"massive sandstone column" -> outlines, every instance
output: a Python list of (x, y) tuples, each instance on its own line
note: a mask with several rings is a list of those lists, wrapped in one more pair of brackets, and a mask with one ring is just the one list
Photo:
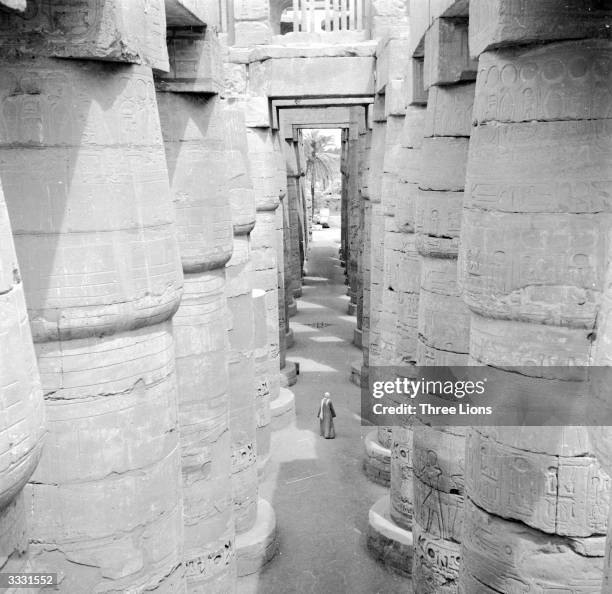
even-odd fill
[(178, 432), (174, 346), (170, 321), (180, 301), (182, 279), (167, 172), (151, 69), (145, 66), (29, 57), (3, 60), (0, 69), (0, 92), (3, 108), (0, 172), (13, 225), (46, 403), (49, 434), (41, 460), (28, 488), (31, 535), (36, 565), (64, 574), (60, 592), (155, 589), (166, 592), (182, 591), (182, 537), (181, 464)]
[[(4, 572), (18, 572), (30, 570), (28, 548), (27, 511), (23, 490), (38, 462), (43, 444), (44, 426), (44, 403), (28, 319), (20, 271), (15, 252), (4, 196), (0, 185), (0, 409), (1, 413), (0, 434), (2, 445), (0, 453), (0, 569)], [(4, 133), (0, 130), (0, 141), (5, 142)]]
[(159, 91), (158, 100), (172, 193), (176, 212), (179, 246), (185, 279), (185, 292), (174, 322), (179, 402), (179, 431), (181, 440), (185, 534), (184, 555), (188, 589), (195, 592), (221, 592), (232, 589), (236, 574), (234, 522), (230, 476), (231, 445), (228, 417), (230, 398), (227, 370), (228, 365), (225, 281), (225, 265), (232, 255), (232, 228), (225, 149), (225, 127), (218, 97)]
[(288, 346), (293, 344), (293, 335), (289, 325), (289, 311), (294, 309), (295, 303), (293, 295), (290, 289), (289, 255), (290, 245), (288, 224), (287, 181), (285, 158), (281, 143), (280, 134), (275, 133), (273, 137), (274, 155), (276, 163), (276, 180), (279, 198), (279, 206), (275, 214), (275, 221), (277, 244), (277, 280), (279, 324), (280, 380), (282, 387), (289, 387), (297, 382), (297, 372), (295, 364), (287, 361), (286, 354)]
[(272, 422), (272, 427), (282, 427), (293, 419), (294, 411), (294, 400), (292, 392), (286, 388), (280, 386), (279, 310), (278, 289), (278, 263), (277, 259), (278, 237), (276, 221), (276, 211), (280, 204), (279, 194), (277, 158), (274, 151), (273, 132), (268, 126), (246, 128), (253, 185), (255, 190), (256, 210), (256, 224), (251, 236), (251, 241), (253, 269), (252, 286), (263, 289), (266, 294), (268, 343), (269, 351), (269, 379)]
[[(470, 60), (456, 47), (467, 47), (467, 23), (437, 19), (425, 35), (425, 62), (426, 82), (429, 86), (416, 214), (417, 247), (421, 258), (421, 285), (419, 301), (419, 338), (417, 352), (417, 365), (451, 366), (467, 364), (469, 343), (469, 313), (459, 294), (457, 283), (457, 262), (460, 216), (463, 199), (474, 90), (474, 83), (462, 82), (474, 76)], [(414, 559), (413, 579), (416, 588), (424, 593), (457, 591), (463, 509), (465, 429), (460, 427), (431, 427), (416, 420), (413, 433)]]
[[(471, 2), (471, 24), (481, 24), (471, 32), (471, 50), (480, 55), (468, 166), (460, 245), (462, 295), (471, 311), (470, 361), (500, 367), (523, 364), (523, 374), (531, 376), (528, 397), (536, 399), (550, 377), (559, 377), (559, 366), (587, 364), (592, 350), (592, 333), (604, 280), (608, 241), (611, 140), (609, 101), (610, 44), (603, 40), (562, 41), (563, 37), (588, 36), (599, 15), (585, 3), (551, 2), (513, 15), (510, 2), (497, 2), (493, 11), (487, 2)], [(465, 484), (466, 494), (460, 592), (500, 592), (512, 589), (566, 589), (571, 592), (597, 591), (601, 578), (610, 483), (596, 461), (584, 427), (476, 427), (467, 435)], [(560, 39), (546, 44), (524, 45), (525, 41), (549, 40)]]
[[(227, 131), (226, 154), (229, 177), (229, 191), (234, 233), (234, 243), (237, 257), (228, 263), (228, 268), (241, 275), (236, 297), (247, 292), (246, 279), (249, 287), (253, 290), (252, 255), (250, 235), (255, 225), (256, 214), (255, 207), (255, 191), (252, 183), (248, 152), (247, 136), (243, 109), (240, 104), (231, 100), (226, 101), (223, 112)], [(267, 461), (270, 455), (270, 392), (268, 383), (269, 363), (266, 340), (262, 343), (262, 327), (265, 335), (266, 317), (260, 310), (263, 299), (260, 295), (264, 292), (256, 288), (258, 296), (252, 298), (249, 305), (243, 296), (246, 309), (252, 309), (252, 322), (253, 334), (252, 338), (253, 392), (256, 427), (256, 446), (258, 475), (262, 476)], [(241, 388), (237, 385), (236, 398), (247, 397), (249, 391), (245, 389), (241, 397)], [(240, 310), (240, 302), (236, 301), (235, 306)], [(243, 258), (248, 258), (248, 262), (240, 263)]]

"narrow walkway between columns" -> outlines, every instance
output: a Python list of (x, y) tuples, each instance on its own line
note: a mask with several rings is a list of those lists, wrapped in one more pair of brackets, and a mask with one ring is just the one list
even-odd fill
[[(340, 594), (408, 594), (412, 592), (408, 580), (395, 576), (378, 563), (368, 554), (365, 543), (369, 508), (388, 490), (368, 480), (362, 469), (364, 448), (363, 440), (369, 428), (360, 425), (360, 390), (349, 381), (351, 363), (360, 352), (352, 344), (355, 317), (347, 315), (348, 300), (343, 270), (339, 263), (340, 228), (314, 230), (302, 296), (298, 303), (298, 314), (290, 319), (295, 337), (295, 346), (287, 352), (288, 359), (300, 363), (299, 382), (291, 388), (295, 393), (296, 423), (273, 434), (272, 449), (273, 455), (265, 482), (260, 487), (260, 494), (272, 504), (276, 512), (280, 542), (279, 554), (260, 573), (239, 579), (238, 594), (285, 594), (289, 593)], [(330, 391), (337, 415), (335, 420), (336, 440), (326, 440), (319, 436), (317, 413), (320, 400), (325, 391)]]

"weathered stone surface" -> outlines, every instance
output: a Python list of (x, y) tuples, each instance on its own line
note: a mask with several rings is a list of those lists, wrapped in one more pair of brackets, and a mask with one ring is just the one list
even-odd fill
[(227, 366), (227, 338), (225, 272), (223, 267), (206, 272), (185, 275), (185, 294), (172, 323), (176, 345), (177, 380), (179, 397), (179, 423), (181, 438), (184, 532), (184, 557), (187, 583), (190, 588), (217, 590), (229, 587), (235, 570), (234, 524), (230, 477), (231, 453), (228, 419), (229, 404)]
[(389, 486), (390, 478), (391, 453), (389, 448), (382, 445), (378, 439), (378, 431), (375, 429), (368, 433), (364, 439), (365, 451), (365, 455), (363, 464), (365, 474), (373, 481), (385, 486)]
[(484, 53), (480, 58), (477, 90), (473, 116), (476, 123), (493, 121), (506, 122), (553, 121), (562, 118), (566, 120), (585, 120), (609, 118), (612, 111), (612, 102), (609, 91), (609, 74), (612, 67), (612, 49), (607, 41), (589, 40), (571, 42), (553, 43), (542, 46), (509, 48)]
[(601, 36), (610, 25), (610, 13), (607, 5), (596, 0), (570, 0), (563, 2), (552, 0), (544, 0), (534, 3), (525, 3), (518, 0), (470, 0), (470, 51), (473, 56), (478, 56), (486, 50), (506, 45), (525, 45), (539, 42)]
[(24, 571), (21, 556), (27, 549), (27, 519), (22, 490), (34, 470), (40, 456), (45, 428), (44, 423), (44, 407), (41, 387), (30, 330), (22, 285), (3, 193), (0, 185), (0, 406), (3, 421), (0, 425), (2, 448), (0, 459), (0, 553), (3, 571)]
[(425, 121), (424, 136), (429, 137), (436, 136), (469, 137), (471, 132), (473, 101), (474, 103), (475, 83), (466, 83), (447, 86), (434, 86), (429, 89), (427, 108), (427, 115)]
[[(582, 537), (605, 534), (610, 491), (610, 480), (592, 456), (560, 457), (517, 448), (501, 443), (481, 434), (476, 427), (468, 433), (466, 455), (469, 462), (466, 480), (471, 500), (482, 509), (501, 517), (519, 520), (528, 525), (548, 533)], [(530, 440), (523, 443), (531, 449)]]
[(252, 529), (238, 536), (236, 540), (237, 550), (237, 576), (244, 576), (257, 572), (274, 557), (279, 547), (276, 522), (276, 516), (273, 508), (265, 499), (259, 498), (257, 505), (257, 521)]
[(426, 90), (433, 85), (443, 85), (457, 83), (461, 81), (472, 80), (476, 79), (477, 61), (471, 59), (468, 46), (468, 25), (465, 19), (453, 19), (439, 18), (434, 20), (425, 37), (424, 72), (424, 86)]
[(398, 38), (386, 37), (379, 42), (376, 54), (377, 59), (376, 64), (376, 80), (375, 93), (386, 93), (389, 82), (393, 80), (400, 80), (404, 78), (407, 65), (408, 55), (408, 38)]
[(178, 237), (184, 273), (201, 272), (223, 266), (232, 255), (232, 215), (228, 193), (228, 180), (230, 173), (228, 169), (226, 139), (227, 135), (223, 107), (218, 97), (207, 98), (192, 94), (158, 93), (158, 101), (171, 186), (176, 213)]
[(255, 288), (252, 292), (254, 323), (254, 371), (255, 405), (258, 474), (262, 477), (267, 463), (270, 457), (270, 430), (271, 414), (270, 410), (269, 359), (269, 349), (267, 340), (266, 311), (265, 291)]
[[(173, 325), (176, 346), (177, 376), (182, 463), (186, 575), (188, 587), (192, 589), (220, 589), (230, 587), (235, 565), (233, 484), (229, 481), (234, 447), (226, 416), (231, 409), (232, 392), (227, 373), (227, 323), (224, 319), (228, 310), (226, 274), (223, 268), (230, 258), (233, 250), (231, 209), (229, 204), (225, 113), (218, 98), (165, 92), (157, 94), (171, 189), (175, 206), (179, 245), (185, 278), (185, 292)], [(221, 563), (213, 561), (222, 550)], [(229, 273), (230, 287), (235, 286)]]
[(258, 96), (263, 94), (277, 98), (303, 96), (366, 96), (374, 94), (374, 57), (350, 57), (338, 56), (334, 57), (291, 58), (267, 59), (261, 62), (252, 62), (249, 67), (250, 91)]
[[(10, 213), (24, 284), (28, 289), (28, 306), (34, 341), (91, 336), (138, 327), (168, 318), (175, 311), (180, 297), (181, 279), (172, 205), (169, 199), (168, 179), (151, 71), (142, 67), (68, 61), (28, 60), (27, 65), (19, 61), (5, 61), (0, 82), (0, 97), (5, 106), (0, 131), (0, 172)], [(71, 270), (71, 282), (65, 281), (65, 270)], [(53, 200), (40, 200), (40, 196), (58, 196)]]
[(216, 20), (212, 21), (209, 19), (212, 15), (208, 5), (210, 0), (164, 0), (165, 7), (166, 23), (167, 27), (200, 27), (206, 25), (211, 28), (218, 23)]
[(279, 430), (289, 425), (295, 421), (295, 397), (292, 391), (285, 387), (281, 387), (278, 396), (271, 401), (271, 414), (272, 418), (271, 427), (274, 430)]
[(207, 28), (204, 33), (188, 33), (182, 30), (176, 31), (168, 29), (167, 42), (169, 58), (169, 73), (160, 75), (157, 79), (157, 87), (165, 91), (216, 94), (220, 92), (223, 87), (224, 77), (219, 40), (215, 30)]
[[(487, 514), (466, 500), (464, 512), (464, 531), (462, 551), (463, 571), (460, 593), (464, 594), (512, 591), (518, 588), (528, 591), (537, 587), (542, 591), (560, 589), (572, 594), (600, 591), (603, 560), (600, 556), (580, 555), (575, 549), (571, 540), (541, 533), (518, 522), (509, 522)], [(476, 590), (466, 588), (479, 583)]]
[(411, 532), (399, 527), (391, 518), (389, 512), (389, 497), (385, 494), (369, 509), (367, 543), (368, 551), (378, 560), (394, 572), (409, 578), (412, 571), (413, 539)]
[(495, 366), (529, 366), (531, 372), (542, 377), (554, 377), (555, 371), (546, 371), (547, 366), (588, 365), (591, 342), (583, 329), (562, 327), (505, 320), (497, 320), (474, 314), (471, 323), (471, 332), (470, 353), (472, 358), (485, 364), (496, 362)]
[(468, 147), (468, 139), (459, 137), (435, 137), (423, 139), (422, 154), (422, 167), (419, 187), (424, 190), (460, 191), (464, 189)]
[[(463, 513), (464, 499), (462, 495), (456, 493), (443, 491), (421, 481), (415, 476), (413, 480), (414, 504), (414, 517), (413, 524), (422, 535), (431, 539), (437, 539), (457, 544), (461, 542), (463, 526)], [(431, 476), (427, 478), (427, 472), (421, 475), (429, 482), (434, 482)]]
[(458, 427), (431, 427), (422, 423), (415, 423), (413, 434), (413, 471), (415, 476), (421, 483), (438, 491), (459, 495), (463, 494), (464, 486), (465, 454), (465, 429)]
[(406, 107), (406, 94), (404, 88), (404, 79), (392, 79), (386, 84), (385, 99), (385, 117), (405, 115)]
[(416, 190), (416, 243), (418, 251), (425, 256), (441, 258), (457, 257), (458, 252), (463, 196), (463, 192), (441, 192)]
[[(431, 534), (422, 528), (420, 524), (415, 522), (413, 529), (414, 548), (413, 567), (413, 584), (417, 592), (425, 594), (456, 594), (458, 590), (457, 578), (462, 562), (461, 548), (458, 543)], [(472, 594), (473, 590), (469, 590), (464, 594)]]
[(234, 8), (234, 18), (238, 21), (260, 21), (268, 19), (269, 15), (269, 0), (234, 0), (233, 4)]
[[(52, 566), (66, 575), (59, 591), (72, 592), (84, 587), (89, 591), (104, 587), (125, 590), (132, 588), (178, 587), (181, 580), (182, 499), (180, 489), (181, 460), (178, 439), (175, 364), (171, 327), (168, 322), (125, 333), (114, 334), (103, 340), (87, 338), (37, 344), (38, 361), (46, 402), (48, 434), (41, 461), (27, 490), (31, 538), (36, 542), (34, 563)], [(74, 571), (74, 563), (88, 568)]]
[(237, 534), (250, 530), (255, 525), (257, 510), (258, 490), (255, 405), (253, 336), (254, 326), (251, 281), (250, 239), (248, 235), (234, 235), (234, 252), (226, 267), (226, 290), (228, 309), (228, 335), (229, 341), (228, 358), (230, 431), (231, 447), (232, 495), (234, 510), (234, 522)]
[(426, 105), (427, 101), (428, 93), (424, 86), (424, 62), (423, 58), (413, 58), (407, 62), (406, 68), (405, 81), (406, 103), (413, 106), (420, 105)]
[(23, 273), (48, 419), (46, 450), (28, 488), (28, 512), (36, 563), (66, 574), (60, 592), (180, 588), (183, 578), (181, 551), (182, 516), (174, 345), (169, 321), (179, 304), (182, 282), (166, 166), (151, 71), (145, 67), (58, 60), (4, 61), (0, 78), (0, 96), (14, 114), (0, 126), (0, 168), (12, 221), (20, 242), (16, 246)]
[(413, 487), (413, 431), (411, 427), (394, 427), (392, 431), (392, 438), (390, 446), (391, 456), (390, 505), (389, 511), (391, 517), (398, 526), (407, 530), (411, 530), (413, 521), (413, 504), (414, 500)]
[(421, 292), (419, 302), (419, 337), (429, 346), (441, 350), (457, 353), (468, 353), (470, 316), (467, 308), (459, 297), (456, 279), (457, 270), (456, 261), (452, 259), (423, 257), (422, 261)]
[(435, 19), (441, 17), (460, 17), (467, 18), (469, 14), (469, 0), (410, 0), (409, 12), (410, 18), (410, 41), (409, 52), (411, 56), (422, 56), (424, 49), (424, 37), (427, 30)]
[(164, 0), (135, 0), (127, 3), (116, 0), (77, 0), (69, 5), (41, 0), (32, 0), (23, 16), (18, 14), (4, 15), (0, 25), (0, 42), (3, 52), (11, 53), (16, 52), (36, 55), (95, 60), (105, 60), (141, 64), (164, 71), (168, 71), (168, 58), (165, 40), (166, 26)]
[(235, 39), (234, 44), (239, 47), (249, 47), (255, 45), (266, 44), (270, 42), (272, 36), (272, 32), (269, 23), (257, 21), (235, 21)]

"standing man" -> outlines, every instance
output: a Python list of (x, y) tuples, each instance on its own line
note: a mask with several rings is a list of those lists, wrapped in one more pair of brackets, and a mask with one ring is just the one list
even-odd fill
[(333, 419), (336, 415), (332, 402), (330, 398), (330, 393), (326, 391), (321, 401), (319, 411), (317, 416), (320, 422), (320, 435), (327, 439), (335, 439), (335, 432)]

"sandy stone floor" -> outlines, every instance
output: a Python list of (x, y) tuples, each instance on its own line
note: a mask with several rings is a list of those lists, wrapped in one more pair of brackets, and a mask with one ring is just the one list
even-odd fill
[[(259, 574), (239, 579), (238, 594), (312, 593), (321, 594), (408, 594), (412, 592), (409, 581), (394, 575), (370, 558), (365, 547), (368, 511), (373, 502), (385, 493), (385, 489), (369, 481), (362, 472), (363, 438), (368, 431), (359, 424), (360, 393), (358, 388), (349, 382), (350, 363), (361, 355), (352, 342), (355, 318), (346, 314), (348, 303), (343, 273), (338, 260), (340, 229), (314, 230), (302, 299), (298, 299), (298, 314), (290, 319), (295, 338), (295, 346), (287, 352), (287, 358), (301, 363), (298, 384), (292, 387), (296, 397), (297, 424), (274, 433), (272, 443), (273, 457), (260, 492), (275, 508), (280, 534), (280, 550), (276, 558)], [(330, 391), (337, 415), (335, 441), (319, 438), (316, 414), (323, 391)]]

